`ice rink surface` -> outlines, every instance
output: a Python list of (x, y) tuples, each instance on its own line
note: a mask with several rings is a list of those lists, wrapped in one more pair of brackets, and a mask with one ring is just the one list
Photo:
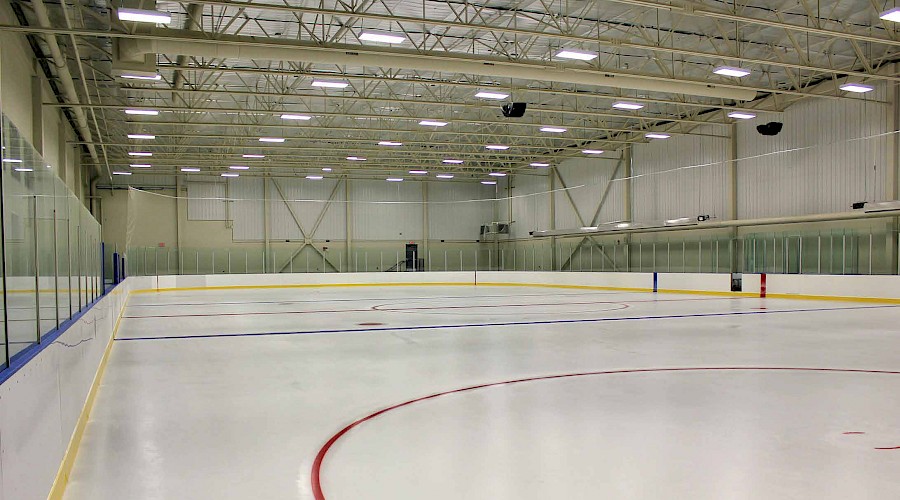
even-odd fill
[(331, 499), (335, 500), (426, 499), (898, 499), (900, 489), (900, 307), (859, 303), (595, 291), (536, 287), (406, 286), (236, 290), (133, 294), (129, 300), (66, 493), (68, 500), (175, 499)]

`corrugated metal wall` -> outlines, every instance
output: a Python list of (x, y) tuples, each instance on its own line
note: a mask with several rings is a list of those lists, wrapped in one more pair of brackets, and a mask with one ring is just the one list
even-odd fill
[(550, 215), (549, 204), (550, 196), (548, 192), (549, 181), (547, 176), (525, 176), (521, 175), (513, 177), (510, 181), (512, 183), (511, 196), (512, 214), (508, 213), (510, 204), (505, 200), (497, 202), (499, 218), (504, 221), (512, 221), (510, 232), (511, 238), (527, 238), (530, 231), (550, 228)]
[[(292, 216), (296, 216), (308, 237), (318, 239), (344, 239), (346, 234), (346, 218), (345, 187), (342, 180), (328, 179), (313, 181), (302, 179), (282, 179), (269, 180), (271, 238), (285, 240), (302, 240), (303, 236)], [(322, 218), (317, 229), (314, 225), (321, 215)], [(332, 191), (335, 195), (328, 201)], [(281, 194), (286, 198), (287, 202), (283, 200)]]
[(738, 158), (758, 157), (738, 162), (738, 218), (752, 218), (846, 211), (854, 201), (884, 199), (891, 140), (891, 135), (868, 139), (863, 138), (890, 132), (890, 105), (869, 102), (869, 100), (889, 100), (888, 86), (880, 85), (872, 94), (854, 99), (830, 100), (823, 99), (809, 100), (791, 106), (781, 117), (770, 117), (784, 123), (784, 130), (778, 136), (768, 137), (756, 133), (755, 126), (764, 120), (759, 119), (738, 125)]
[(353, 201), (352, 212), (354, 239), (363, 240), (419, 240), (423, 238), (422, 187), (420, 182), (400, 182), (366, 181), (352, 181), (351, 196)]
[(231, 202), (231, 215), (233, 222), (233, 240), (238, 241), (260, 241), (264, 239), (264, 235), (263, 178), (249, 178), (228, 179), (229, 197), (235, 201)]
[(480, 225), (494, 221), (493, 207), (495, 202), (490, 200), (494, 194), (494, 186), (486, 186), (479, 183), (445, 182), (430, 182), (428, 187), (429, 212), (429, 238), (435, 240), (478, 240)]
[[(575, 206), (586, 224), (590, 223), (605, 189), (612, 176), (619, 158), (605, 157), (603, 158), (575, 158), (563, 161), (557, 168), (559, 173), (569, 190), (568, 192), (575, 203), (574, 208), (565, 192), (555, 193), (557, 228), (577, 228), (583, 226), (576, 214)], [(600, 223), (624, 219), (624, 182), (614, 180), (597, 219)], [(624, 169), (620, 169), (616, 177), (619, 178), (623, 176)], [(561, 182), (557, 182), (557, 189), (562, 188)]]
[(189, 220), (206, 221), (222, 221), (226, 219), (227, 207), (227, 201), (224, 200), (226, 192), (226, 186), (225, 182), (187, 182), (187, 197), (188, 195), (187, 211)]
[[(633, 220), (639, 222), (649, 222), (681, 217), (694, 217), (701, 214), (709, 214), (719, 218), (727, 217), (727, 170), (728, 149), (730, 140), (726, 137), (713, 137), (690, 135), (635, 145), (633, 149), (633, 177), (632, 181), (633, 197)], [(710, 126), (695, 129), (699, 133), (727, 136), (729, 128), (720, 126)]]

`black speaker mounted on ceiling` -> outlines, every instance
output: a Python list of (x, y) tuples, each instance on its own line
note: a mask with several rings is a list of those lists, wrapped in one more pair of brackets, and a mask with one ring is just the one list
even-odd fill
[(503, 116), (513, 118), (519, 118), (523, 116), (526, 110), (527, 103), (521, 102), (513, 102), (502, 105), (502, 110)]
[(759, 125), (756, 127), (759, 134), (766, 136), (773, 136), (778, 135), (781, 131), (783, 127), (783, 123), (779, 122), (770, 122), (768, 123)]

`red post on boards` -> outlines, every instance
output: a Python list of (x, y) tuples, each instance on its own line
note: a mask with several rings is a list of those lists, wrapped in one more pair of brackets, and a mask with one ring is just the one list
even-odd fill
[(763, 273), (760, 278), (760, 297), (765, 299), (766, 295), (766, 275), (767, 274)]

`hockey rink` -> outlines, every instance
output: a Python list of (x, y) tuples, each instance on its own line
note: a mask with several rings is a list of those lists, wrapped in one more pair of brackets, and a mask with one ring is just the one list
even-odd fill
[(373, 286), (137, 293), (129, 298), (66, 492), (69, 500), (172, 499), (544, 499), (900, 498), (900, 339), (897, 335), (900, 306), (869, 303), (641, 293), (520, 286)]

